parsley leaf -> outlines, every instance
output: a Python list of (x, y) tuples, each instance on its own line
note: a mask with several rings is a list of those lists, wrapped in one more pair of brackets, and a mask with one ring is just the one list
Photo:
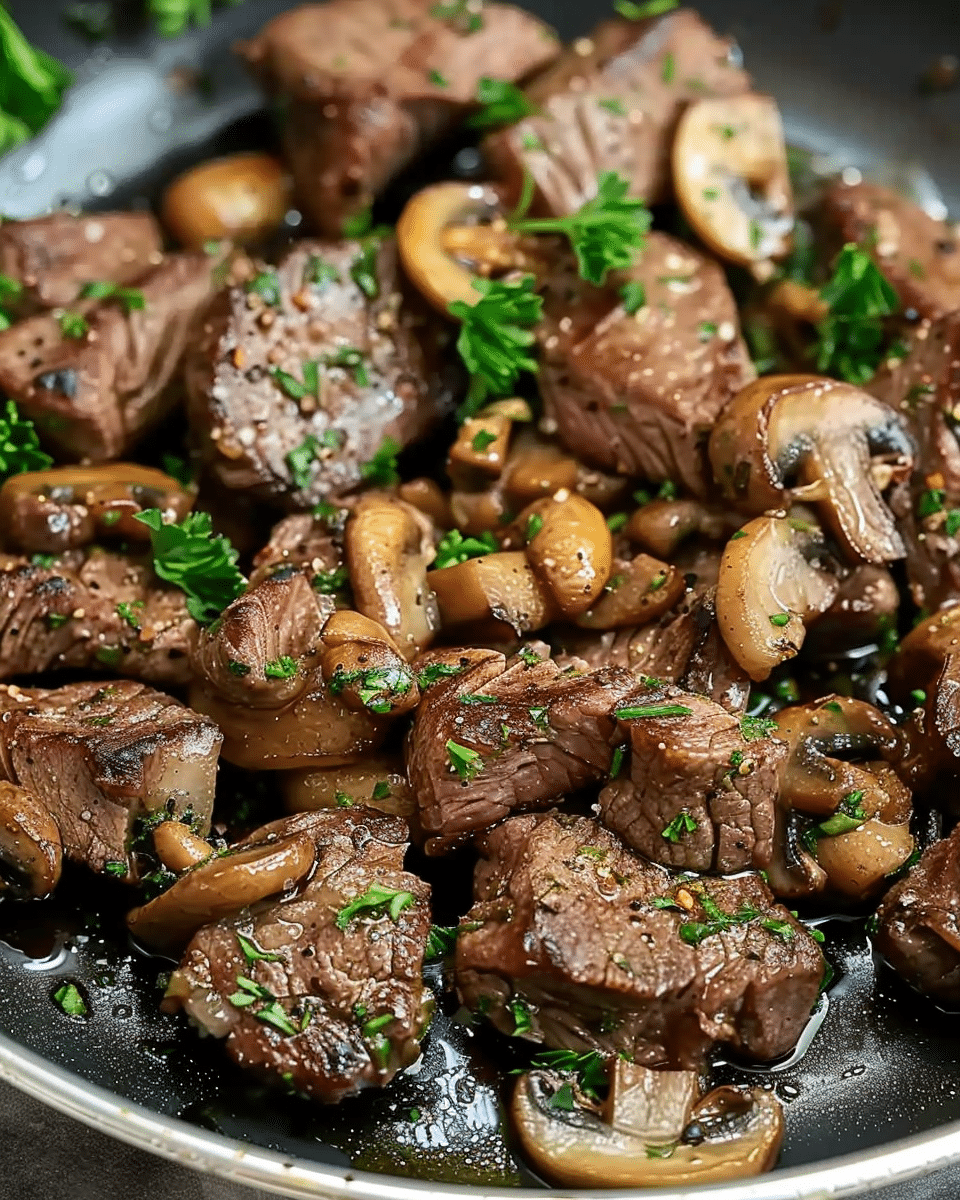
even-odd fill
[(63, 95), (72, 82), (72, 75), (61, 63), (41, 50), (30, 45), (4, 5), (0, 3), (0, 153), (21, 144), (43, 127), (60, 106)]
[(615, 710), (613, 715), (617, 720), (628, 720), (644, 718), (654, 718), (692, 715), (691, 709), (681, 705), (648, 705), (650, 706), (627, 707)]
[(143, 292), (138, 289), (127, 288), (108, 281), (93, 281), (84, 286), (79, 295), (81, 299), (115, 300), (122, 306), (126, 314), (130, 315), (133, 311), (141, 311), (145, 309), (146, 304)]
[(532, 1060), (531, 1067), (535, 1069), (544, 1069), (573, 1074), (577, 1077), (580, 1089), (585, 1094), (594, 1099), (599, 1099), (608, 1082), (605, 1058), (600, 1052), (594, 1050), (580, 1053), (568, 1050), (543, 1051)]
[[(191, 22), (204, 27), (209, 26), (211, 19), (211, 0), (148, 0), (148, 11), (156, 26), (158, 34), (163, 37), (175, 37), (185, 32)], [(221, 0), (231, 7), (240, 4), (244, 0)]]
[(297, 660), (289, 656), (281, 656), (274, 660), (266, 662), (264, 668), (264, 673), (267, 678), (284, 680), (291, 678), (297, 674), (298, 668)]
[(680, 0), (649, 0), (645, 3), (636, 3), (631, 0), (613, 0), (614, 10), (621, 16), (629, 20), (639, 21), (664, 14), (673, 10), (679, 6)]
[(661, 837), (674, 844), (678, 843), (684, 834), (695, 832), (698, 828), (698, 823), (689, 812), (683, 809), (661, 832)]
[(770, 718), (745, 715), (740, 720), (740, 726), (741, 734), (745, 741), (752, 742), (767, 737), (777, 729), (777, 722)]
[(476, 100), (483, 108), (470, 118), (466, 124), (474, 128), (485, 129), (501, 125), (513, 124), (534, 113), (535, 109), (521, 90), (511, 82), (482, 76), (477, 85)]
[(259, 273), (245, 284), (245, 289), (248, 293), (258, 295), (267, 305), (278, 306), (281, 302), (281, 286), (279, 277), (276, 271), (272, 268)]
[(223, 535), (213, 535), (211, 516), (203, 512), (191, 513), (180, 523), (164, 524), (160, 509), (149, 509), (135, 515), (135, 519), (150, 528), (155, 573), (162, 579), (180, 588), (186, 594), (188, 612), (198, 623), (209, 624), (246, 589), (246, 580), (236, 566), (238, 553)]
[(386, 888), (378, 884), (372, 884), (365, 893), (357, 897), (338, 912), (335, 922), (337, 929), (345, 930), (355, 917), (362, 916), (371, 921), (387, 915), (395, 924), (405, 909), (417, 901), (412, 892)]
[(450, 313), (463, 322), (456, 346), (468, 369), (479, 384), (474, 400), (479, 403), (485, 394), (504, 396), (511, 394), (522, 372), (537, 373), (537, 364), (527, 351), (536, 339), (530, 328), (538, 322), (542, 314), (542, 299), (534, 293), (535, 277), (528, 275), (516, 280), (495, 281), (477, 278), (471, 284), (482, 295), (474, 306), (458, 300), (449, 306)]
[(316, 453), (322, 443), (314, 434), (308, 434), (302, 443), (289, 452), (286, 456), (286, 462), (290, 469), (293, 484), (298, 489), (304, 489), (310, 486), (313, 477), (311, 468), (316, 459)]
[(87, 1006), (77, 987), (72, 983), (65, 983), (53, 993), (53, 1000), (66, 1015), (76, 1017), (85, 1017), (89, 1014)]
[(398, 483), (400, 478), (397, 463), (397, 455), (401, 448), (399, 443), (392, 438), (386, 437), (372, 459), (362, 464), (360, 468), (361, 476), (364, 480), (377, 486), (388, 486)]
[(458, 928), (454, 926), (431, 925), (427, 942), (424, 962), (430, 962), (440, 960), (448, 956), (453, 952), (458, 934)]
[(483, 759), (479, 752), (474, 749), (461, 745), (449, 738), (446, 743), (446, 749), (450, 763), (462, 781), (467, 782), (471, 781), (483, 768)]
[(12, 476), (32, 471), (43, 470), (51, 466), (53, 462), (52, 458), (41, 450), (33, 422), (21, 417), (13, 401), (7, 400), (0, 416), (0, 481)]
[(829, 305), (830, 313), (817, 327), (818, 338), (814, 350), (818, 370), (855, 384), (864, 384), (872, 378), (883, 356), (884, 330), (883, 319), (895, 313), (899, 307), (897, 294), (865, 250), (854, 244), (847, 244), (840, 252), (830, 279), (820, 291), (821, 298)]
[(58, 321), (62, 334), (66, 337), (77, 340), (82, 339), (89, 330), (89, 324), (82, 314), (70, 311), (64, 311), (60, 316)]
[(643, 248), (652, 217), (643, 199), (628, 196), (629, 181), (612, 171), (598, 175), (596, 196), (584, 204), (577, 212), (564, 217), (548, 218), (525, 218), (509, 222), (511, 227), (522, 233), (556, 233), (566, 235), (577, 257), (581, 278), (596, 285), (604, 284), (609, 271), (629, 268)]
[(433, 569), (442, 569), (463, 563), (470, 559), (496, 552), (499, 546), (494, 535), (490, 532), (484, 532), (479, 537), (465, 536), (458, 530), (454, 529), (444, 535), (438, 545)]

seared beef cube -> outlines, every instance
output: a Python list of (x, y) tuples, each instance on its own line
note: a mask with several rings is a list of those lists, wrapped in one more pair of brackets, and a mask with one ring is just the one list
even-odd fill
[(625, 849), (615, 836), (590, 819), (549, 814), (514, 817), (483, 837), (475, 879), (475, 903), (461, 923), (456, 952), (455, 982), (464, 1005), (489, 1017), (499, 1030), (555, 1048), (628, 1054), (639, 1064), (676, 1068), (699, 1068), (712, 1044), (724, 1043), (757, 1060), (782, 1056), (795, 1045), (817, 997), (825, 965), (813, 938), (773, 897), (757, 875), (728, 879), (679, 879)]
[(928, 612), (960, 601), (960, 530), (954, 527), (950, 512), (960, 507), (960, 445), (957, 440), (958, 416), (960, 409), (960, 314), (952, 314), (937, 320), (920, 322), (907, 338), (908, 354), (898, 365), (882, 367), (869, 389), (904, 417), (916, 448), (912, 478), (895, 486), (889, 500), (905, 544), (907, 573), (914, 604)]
[(304, 5), (275, 18), (251, 41), (241, 44), (238, 50), (269, 93), (285, 101), (285, 147), (303, 205), (317, 228), (329, 238), (342, 235), (345, 219), (365, 208), (392, 178), (455, 127), (475, 105), (478, 82), (484, 75), (514, 81), (551, 62), (558, 50), (552, 31), (532, 15), (503, 4), (487, 3), (473, 12), (456, 5), (438, 5), (432, 0), (333, 0), (329, 3)]
[(874, 945), (909, 984), (941, 1004), (954, 1008), (960, 1003), (960, 839), (959, 825), (949, 837), (938, 842), (926, 850), (907, 876), (892, 887), (879, 905)]
[[(611, 277), (609, 286), (597, 289), (580, 279), (567, 259), (550, 281), (545, 292), (545, 318), (539, 330), (543, 354), (540, 378), (547, 414), (556, 421), (558, 436), (573, 453), (599, 467), (656, 482), (667, 480), (700, 497), (708, 492), (711, 477), (704, 451), (705, 440), (724, 405), (756, 375), (740, 334), (737, 308), (721, 268), (691, 247), (663, 233), (651, 233), (635, 267)], [(626, 311), (617, 292), (628, 282), (641, 285), (644, 303), (633, 315)]]
[(251, 581), (252, 586), (277, 573), (291, 568), (305, 573), (320, 594), (334, 595), (345, 590), (348, 584), (344, 560), (342, 536), (337, 540), (331, 527), (332, 522), (311, 514), (301, 513), (291, 515), (278, 522), (271, 531), (269, 542), (255, 557)]
[(215, 724), (170, 697), (128, 680), (106, 684), (96, 682), (72, 684), (56, 689), (21, 689), (13, 685), (0, 685), (0, 772), (3, 778), (33, 792), (44, 803), (60, 828), (65, 855), (101, 872), (110, 863), (110, 874), (135, 873), (136, 865), (130, 849), (137, 819), (162, 812), (174, 817), (188, 817), (192, 828), (202, 836), (209, 830), (221, 736)]
[(35, 422), (44, 442), (64, 459), (100, 462), (122, 456), (169, 412), (178, 395), (170, 385), (212, 292), (212, 263), (205, 255), (171, 255), (137, 282), (129, 297), (109, 299), (83, 310), (89, 328), (77, 338), (65, 335), (57, 318), (49, 314), (36, 315), (0, 333), (0, 388), (15, 400), (22, 414)]
[(671, 149), (677, 124), (689, 102), (707, 97), (735, 95), (749, 90), (749, 77), (736, 66), (731, 41), (719, 38), (692, 10), (681, 10), (658, 19), (639, 22), (612, 19), (602, 23), (589, 38), (576, 41), (551, 68), (537, 77), (526, 92), (535, 113), (487, 139), (484, 147), (496, 173), (518, 194), (527, 173), (537, 185), (533, 210), (544, 215), (569, 215), (596, 195), (598, 174), (613, 170), (630, 181), (630, 192), (654, 205), (672, 197)]
[(923, 317), (940, 317), (960, 306), (960, 241), (953, 226), (927, 215), (919, 205), (877, 183), (864, 182), (855, 184), (835, 183), (823, 198), (820, 219), (825, 233), (837, 249), (849, 242), (855, 242), (866, 250), (893, 286), (905, 309), (914, 309)]
[(24, 221), (4, 220), (0, 226), (0, 273), (20, 286), (12, 304), (3, 307), (22, 317), (40, 310), (67, 306), (75, 302), (86, 283), (101, 282), (128, 285), (162, 260), (162, 235), (155, 218), (149, 213), (124, 212), (72, 215), (62, 211)]
[(296, 509), (355, 488), (362, 481), (361, 465), (373, 458), (389, 438), (401, 447), (425, 435), (448, 409), (453, 395), (446, 393), (435, 357), (437, 324), (412, 297), (401, 293), (395, 243), (392, 239), (370, 243), (299, 242), (275, 269), (267, 268), (245, 285), (225, 290), (212, 307), (199, 342), (189, 357), (187, 372), (192, 427), (199, 436), (208, 465), (225, 488), (254, 490), (261, 499), (279, 500)]
[(21, 557), (0, 556), (0, 678), (73, 668), (108, 671), (168, 686), (185, 685), (191, 677), (189, 655), (196, 637), (197, 625), (188, 613), (182, 590), (159, 583), (150, 565), (94, 547), (86, 552), (72, 552), (47, 566)]
[(420, 664), (421, 687), (426, 686), (407, 745), (407, 770), (419, 807), (419, 822), (427, 854), (441, 854), (517, 811), (550, 806), (573, 792), (606, 779), (611, 768), (617, 728), (611, 712), (637, 685), (630, 673), (615, 668), (584, 675), (575, 670), (562, 672), (556, 664), (527, 650), (509, 663), (496, 651), (472, 650), (430, 656)]
[[(316, 1099), (332, 1103), (367, 1086), (385, 1086), (398, 1070), (416, 1060), (434, 1002), (421, 974), (430, 921), (430, 886), (402, 869), (408, 829), (402, 819), (359, 807), (297, 815), (259, 829), (241, 847), (306, 831), (316, 842), (317, 865), (304, 889), (200, 930), (190, 943), (168, 989), (165, 1007), (182, 1006), (203, 1031), (226, 1038), (226, 1052), (239, 1064)], [(264, 955), (252, 962), (240, 937)]]
[(786, 746), (763, 734), (763, 724), (750, 718), (740, 719), (710, 699), (647, 680), (648, 685), (626, 697), (615, 713), (628, 752), (623, 772), (605, 786), (599, 798), (601, 820), (630, 846), (655, 862), (689, 870), (728, 873), (769, 865), (772, 856), (779, 769), (786, 758)]

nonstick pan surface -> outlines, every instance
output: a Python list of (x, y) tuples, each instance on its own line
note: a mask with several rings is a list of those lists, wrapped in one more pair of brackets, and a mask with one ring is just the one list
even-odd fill
[[(158, 1011), (158, 975), (171, 965), (132, 951), (120, 919), (127, 899), (120, 885), (71, 872), (54, 901), (0, 907), (0, 1076), (102, 1130), (184, 1162), (284, 1194), (413, 1199), (430, 1180), (430, 1195), (489, 1196), (504, 1187), (535, 1189), (542, 1185), (520, 1164), (501, 1128), (498, 1071), (514, 1065), (502, 1040), (461, 1024), (448, 1002), (432, 1028), (421, 1071), (329, 1110), (266, 1090), (233, 1067), (217, 1045)], [(960, 1160), (960, 1023), (905, 988), (872, 954), (862, 920), (836, 918), (822, 924), (837, 979), (792, 1061), (760, 1071), (720, 1062), (715, 1078), (770, 1086), (785, 1103), (788, 1133), (778, 1171), (755, 1181), (690, 1194), (751, 1200), (846, 1196)], [(171, 43), (144, 35), (133, 5), (117, 4), (121, 33), (110, 43), (92, 48), (63, 24), (59, 2), (13, 0), (11, 10), (30, 38), (80, 70), (62, 113), (40, 138), (0, 160), (0, 214), (22, 218), (66, 202), (99, 207), (148, 205), (159, 187), (184, 165), (214, 154), (270, 142), (271, 128), (259, 97), (229, 53), (229, 44), (287, 6), (280, 0), (254, 0), (219, 11), (212, 27)], [(791, 143), (815, 152), (823, 169), (850, 167), (906, 185), (927, 201), (960, 215), (960, 91), (923, 95), (917, 81), (936, 59), (960, 51), (960, 15), (954, 0), (825, 0), (704, 0), (697, 6), (716, 27), (737, 37), (758, 87), (779, 99)], [(584, 32), (607, 10), (579, 0), (528, 0), (567, 37)], [(68, 979), (79, 985), (92, 1013), (86, 1022), (64, 1017), (50, 997)], [(430, 872), (459, 869), (432, 863)]]

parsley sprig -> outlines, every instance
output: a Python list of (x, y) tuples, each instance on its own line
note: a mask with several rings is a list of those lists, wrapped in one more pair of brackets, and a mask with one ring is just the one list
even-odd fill
[(438, 545), (433, 569), (442, 569), (463, 563), (471, 559), (496, 552), (499, 548), (497, 540), (491, 532), (484, 532), (477, 537), (465, 536), (458, 530), (454, 529), (443, 535)]
[(364, 893), (339, 910), (335, 920), (336, 927), (343, 932), (354, 919), (361, 916), (371, 920), (387, 916), (395, 923), (406, 908), (415, 903), (416, 898), (410, 891), (386, 888), (378, 884), (372, 884)]
[(566, 235), (576, 255), (580, 274), (585, 280), (599, 286), (604, 284), (610, 271), (629, 268), (643, 248), (652, 218), (644, 200), (628, 195), (630, 181), (611, 171), (598, 175), (596, 196), (584, 204), (577, 212), (563, 217), (541, 218), (514, 217), (508, 224), (519, 233), (544, 233)]
[(161, 510), (153, 508), (135, 515), (135, 519), (149, 527), (156, 575), (178, 587), (186, 594), (188, 612), (200, 624), (209, 624), (235, 599), (246, 589), (246, 580), (236, 566), (238, 553), (223, 535), (214, 535), (210, 515), (202, 512), (191, 513), (180, 523), (164, 524)]
[(72, 82), (72, 75), (61, 63), (27, 41), (4, 5), (0, 3), (0, 155), (16, 147), (38, 133), (60, 106), (63, 95)]
[(482, 109), (470, 118), (466, 124), (474, 128), (486, 129), (498, 126), (513, 124), (534, 113), (535, 109), (521, 90), (511, 82), (482, 76), (477, 87), (476, 98)]
[(522, 372), (537, 373), (537, 364), (528, 351), (536, 339), (530, 328), (541, 319), (543, 300), (534, 293), (535, 279), (531, 274), (520, 278), (497, 281), (475, 278), (472, 285), (482, 295), (475, 305), (458, 300), (449, 306), (450, 313), (463, 322), (456, 346), (474, 381), (469, 400), (462, 417), (476, 411), (488, 395), (507, 396), (513, 392)]
[(885, 337), (884, 319), (897, 311), (900, 306), (896, 292), (877, 267), (868, 253), (855, 244), (848, 244), (840, 251), (831, 277), (821, 290), (819, 295), (830, 307), (829, 315), (818, 324), (814, 353), (819, 371), (855, 384), (864, 384), (872, 378), (883, 356)]
[(0, 481), (26, 472), (46, 469), (52, 465), (53, 459), (41, 449), (33, 422), (21, 417), (13, 401), (7, 400), (0, 414)]

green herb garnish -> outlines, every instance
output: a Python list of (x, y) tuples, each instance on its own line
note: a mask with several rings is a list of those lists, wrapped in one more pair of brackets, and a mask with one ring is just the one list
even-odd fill
[(211, 516), (203, 512), (190, 513), (182, 523), (164, 524), (160, 509), (149, 509), (134, 517), (150, 529), (155, 572), (162, 579), (178, 587), (186, 594), (188, 612), (198, 623), (209, 624), (246, 589), (246, 580), (236, 567), (238, 553), (223, 535), (213, 535)]
[(357, 897), (338, 912), (335, 922), (337, 929), (345, 930), (354, 918), (361, 916), (372, 921), (387, 915), (395, 924), (404, 910), (416, 902), (415, 896), (409, 891), (386, 888), (378, 884), (372, 884), (363, 895)]
[(817, 327), (818, 338), (814, 351), (818, 370), (855, 384), (864, 384), (872, 378), (882, 358), (885, 333), (883, 321), (898, 310), (899, 302), (896, 292), (877, 267), (867, 252), (854, 244), (847, 244), (840, 252), (830, 279), (820, 292), (821, 298), (829, 305), (830, 313)]
[(513, 124), (533, 114), (535, 110), (522, 91), (511, 82), (482, 76), (477, 85), (476, 100), (483, 107), (466, 122), (472, 128), (487, 129), (497, 126)]
[(661, 832), (661, 837), (674, 844), (678, 843), (684, 834), (694, 832), (699, 828), (698, 823), (689, 812), (683, 809)]
[(21, 417), (13, 401), (7, 400), (0, 416), (0, 481), (22, 473), (47, 469), (52, 465), (53, 459), (41, 449), (33, 422)]
[(692, 714), (691, 709), (681, 705), (650, 705), (646, 706), (626, 707), (614, 710), (614, 718), (621, 720), (629, 720), (645, 718), (655, 718), (681, 716), (688, 716)]
[(447, 739), (446, 746), (449, 762), (463, 782), (470, 782), (483, 768), (483, 760), (481, 754), (474, 749), (460, 745), (451, 739)]

